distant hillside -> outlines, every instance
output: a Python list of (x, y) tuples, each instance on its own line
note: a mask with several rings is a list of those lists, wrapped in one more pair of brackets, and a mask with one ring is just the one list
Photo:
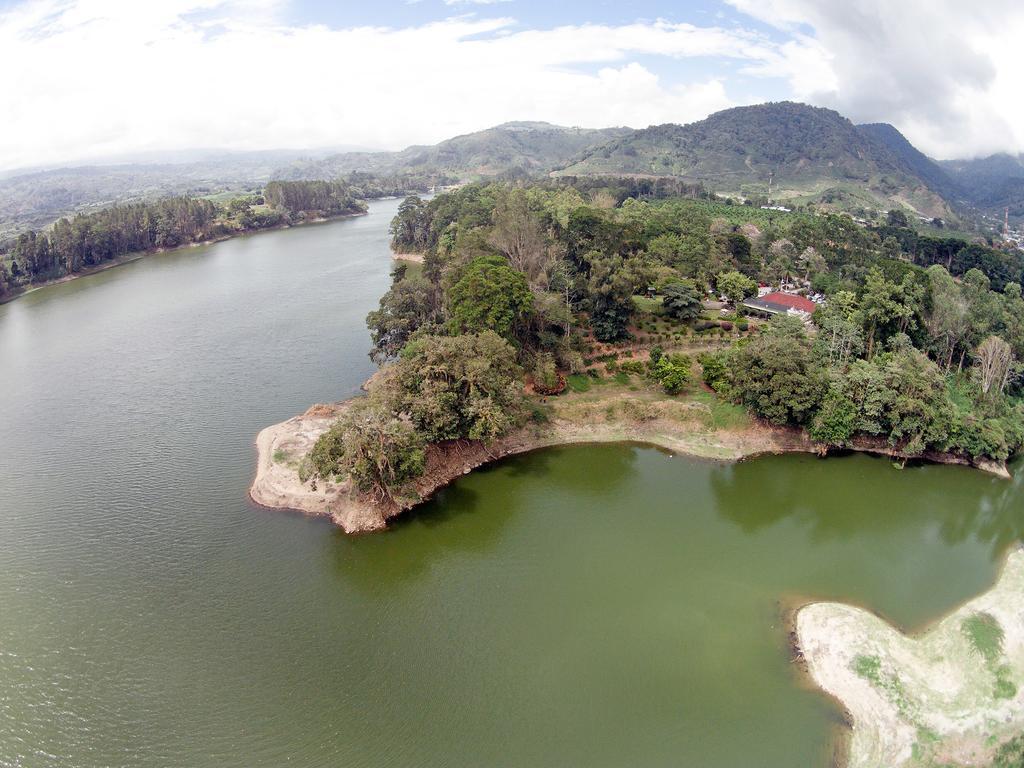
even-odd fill
[(942, 161), (941, 166), (957, 184), (965, 198), (972, 205), (1000, 219), (1004, 210), (1009, 207), (1009, 216), (1018, 220), (1024, 219), (1024, 155), (996, 154), (988, 157), (969, 160)]
[(903, 203), (928, 216), (947, 216), (950, 210), (940, 191), (932, 185), (943, 174), (890, 126), (857, 127), (835, 111), (789, 102), (728, 109), (689, 125), (666, 124), (637, 131), (585, 153), (579, 160), (559, 170), (564, 175), (613, 174), (673, 175), (704, 182), (717, 191), (745, 195), (766, 195), (770, 187), (772, 198), (835, 201), (847, 207), (859, 203), (883, 207)]
[(10, 174), (0, 180), (0, 241), (27, 229), (39, 229), (64, 216), (79, 212), (89, 212), (117, 203), (134, 202), (181, 195), (203, 196), (228, 191), (243, 191), (261, 186), (270, 179), (275, 168), (302, 155), (295, 151), (274, 151), (234, 153), (221, 151), (219, 155), (202, 160), (176, 163), (122, 164), (72, 167)]
[(626, 128), (588, 129), (562, 127), (542, 122), (510, 122), (489, 129), (452, 138), (433, 146), (413, 146), (397, 152), (353, 152), (336, 154), (321, 160), (293, 163), (275, 172), (279, 178), (294, 179), (334, 178), (355, 171), (366, 171), (382, 175), (405, 174), (431, 174), (466, 179), (515, 174), (537, 175), (565, 165), (586, 151), (632, 132)]
[(906, 172), (915, 176), (927, 184), (929, 188), (951, 201), (961, 194), (957, 184), (940, 164), (930, 158), (916, 148), (892, 125), (886, 123), (858, 124), (858, 131), (885, 147), (893, 155), (893, 159)]

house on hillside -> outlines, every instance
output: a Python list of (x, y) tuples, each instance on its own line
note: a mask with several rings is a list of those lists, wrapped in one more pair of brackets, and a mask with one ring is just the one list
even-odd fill
[(801, 295), (783, 292), (773, 292), (754, 298), (748, 298), (742, 302), (742, 306), (749, 311), (767, 316), (786, 314), (797, 316), (804, 320), (809, 320), (818, 305), (813, 301)]

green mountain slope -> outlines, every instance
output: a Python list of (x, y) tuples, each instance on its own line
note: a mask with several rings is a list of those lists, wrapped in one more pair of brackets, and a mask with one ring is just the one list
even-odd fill
[(1001, 153), (978, 159), (943, 161), (941, 166), (957, 184), (963, 197), (969, 204), (999, 219), (1007, 209), (1011, 220), (1024, 220), (1024, 156)]
[(566, 164), (582, 153), (608, 141), (632, 133), (628, 128), (586, 129), (563, 127), (541, 122), (510, 122), (485, 130), (452, 138), (433, 146), (413, 146), (397, 152), (352, 152), (336, 154), (321, 160), (294, 163), (277, 171), (279, 178), (332, 178), (355, 171), (364, 171), (382, 175), (403, 174), (428, 174), (464, 179), (494, 176), (511, 173), (539, 174)]
[(703, 182), (717, 191), (745, 195), (768, 195), (777, 200), (818, 200), (850, 207), (860, 204), (884, 207), (896, 204), (907, 205), (926, 216), (947, 216), (951, 209), (940, 193), (914, 167), (930, 162), (924, 157), (903, 157), (889, 145), (898, 133), (871, 128), (862, 130), (835, 111), (789, 102), (781, 102), (726, 110), (689, 125), (665, 124), (634, 132), (591, 151), (558, 172), (567, 175), (612, 174), (673, 175)]

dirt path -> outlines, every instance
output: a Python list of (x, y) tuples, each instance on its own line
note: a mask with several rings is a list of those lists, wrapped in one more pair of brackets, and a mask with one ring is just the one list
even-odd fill
[(971, 766), (986, 765), (1002, 742), (1024, 730), (1024, 549), (1010, 553), (999, 581), (992, 589), (969, 602), (918, 637), (908, 637), (866, 610), (838, 603), (814, 603), (801, 608), (796, 617), (796, 632), (809, 674), (819, 686), (842, 702), (853, 719), (848, 767), (853, 768), (889, 768), (940, 765)]

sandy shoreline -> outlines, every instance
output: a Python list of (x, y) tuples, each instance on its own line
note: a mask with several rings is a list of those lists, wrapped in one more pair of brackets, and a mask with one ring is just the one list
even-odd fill
[[(612, 422), (592, 418), (592, 412), (602, 411), (610, 404), (620, 404), (631, 397), (587, 402), (570, 394), (557, 398), (560, 405), (570, 407), (542, 425), (530, 424), (502, 438), (487, 443), (463, 440), (428, 446), (425, 473), (413, 483), (415, 497), (398, 503), (380, 502), (352, 495), (347, 482), (301, 483), (298, 466), (318, 438), (352, 401), (314, 406), (305, 413), (262, 430), (257, 437), (257, 472), (249, 493), (253, 501), (270, 508), (295, 510), (331, 519), (350, 534), (382, 530), (390, 518), (427, 500), (440, 488), (480, 466), (513, 455), (556, 445), (592, 442), (632, 442), (648, 444), (692, 457), (730, 461), (735, 461), (759, 455), (795, 452), (821, 454), (821, 449), (801, 430), (775, 428), (758, 422), (744, 429), (703, 430), (691, 417), (681, 419), (667, 408), (697, 409), (696, 404), (683, 402), (665, 403), (666, 409), (640, 421), (622, 417)], [(912, 458), (942, 463), (971, 464), (961, 457), (945, 454), (929, 454), (919, 457), (905, 457), (882, 441), (862, 440), (852, 449), (902, 460)], [(1003, 477), (1010, 477), (1004, 465), (997, 462), (979, 462), (973, 466)], [(572, 406), (587, 407), (590, 411), (571, 411)]]
[(300, 511), (312, 515), (329, 517), (348, 533), (360, 533), (385, 529), (388, 519), (426, 500), (441, 487), (480, 466), (510, 456), (557, 445), (594, 442), (630, 442), (647, 444), (698, 458), (733, 461), (767, 453), (814, 452), (813, 446), (805, 436), (790, 430), (759, 428), (755, 430), (703, 432), (660, 420), (632, 423), (578, 423), (557, 419), (543, 426), (530, 425), (489, 443), (474, 441), (452, 441), (428, 447), (426, 469), (414, 486), (419, 499), (397, 504), (386, 504), (350, 496), (348, 482), (312, 485), (299, 480), (298, 463), (320, 436), (352, 400), (328, 405), (316, 405), (303, 414), (262, 430), (257, 437), (257, 472), (249, 493), (253, 501), (265, 507)]
[(396, 260), (407, 261), (413, 263), (421, 264), (424, 263), (424, 255), (416, 253), (400, 253), (392, 250), (392, 258)]
[[(991, 589), (968, 601), (919, 635), (905, 635), (880, 617), (862, 608), (839, 603), (813, 602), (795, 612), (794, 630), (802, 664), (812, 682), (839, 702), (852, 722), (841, 736), (846, 747), (844, 764), (850, 768), (890, 768), (944, 764), (988, 765), (1001, 743), (1024, 731), (1024, 602), (1024, 553), (1019, 544), (1007, 555), (1000, 577)], [(981, 619), (995, 623), (1003, 634), (1002, 644), (987, 657), (971, 639), (969, 625)]]

